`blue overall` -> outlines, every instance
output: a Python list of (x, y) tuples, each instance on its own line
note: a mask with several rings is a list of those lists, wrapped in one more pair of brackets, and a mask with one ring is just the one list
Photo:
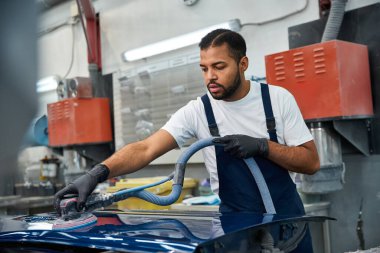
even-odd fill
[[(220, 212), (240, 212), (244, 211), (260, 213), (261, 214), (266, 212), (259, 190), (249, 169), (242, 159), (236, 158), (225, 152), (223, 146), (215, 146), (217, 167), (219, 182), (219, 196), (221, 200)], [(254, 158), (262, 173), (268, 186), (277, 214), (304, 215), (305, 213), (303, 205), (295, 186), (287, 170), (265, 158), (259, 157)], [(263, 103), (268, 131), (271, 141), (278, 142), (275, 126), (275, 121), (272, 109), (268, 85), (261, 83), (261, 90)], [(210, 101), (207, 94), (201, 97), (204, 106), (210, 132), (212, 136), (219, 136), (219, 131), (215, 119)], [(309, 230), (296, 250), (291, 252), (312, 252), (311, 241)]]

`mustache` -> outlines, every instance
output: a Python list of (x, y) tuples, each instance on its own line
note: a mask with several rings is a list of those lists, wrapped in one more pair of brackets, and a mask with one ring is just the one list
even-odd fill
[(211, 84), (213, 84), (219, 87), (224, 88), (224, 86), (214, 81), (210, 81), (207, 85), (208, 88)]

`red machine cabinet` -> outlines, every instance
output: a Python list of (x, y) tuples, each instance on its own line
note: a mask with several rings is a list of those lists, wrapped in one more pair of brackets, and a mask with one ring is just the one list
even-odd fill
[(109, 102), (108, 98), (70, 98), (53, 103), (48, 104), (47, 113), (48, 111), (48, 128), (49, 146), (56, 147), (60, 147), (79, 144), (86, 144), (103, 143), (112, 141), (111, 119), (110, 114)]
[(356, 118), (373, 116), (373, 109), (368, 54), (367, 46), (338, 40), (333, 40), (325, 42), (311, 45), (269, 55), (265, 56), (266, 68), (267, 82), (274, 85), (282, 86), (291, 92), (294, 96), (299, 106), (305, 120), (313, 119), (346, 118)]

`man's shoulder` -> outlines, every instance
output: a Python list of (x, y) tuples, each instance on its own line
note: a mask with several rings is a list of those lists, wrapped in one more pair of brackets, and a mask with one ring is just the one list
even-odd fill
[(285, 88), (274, 84), (268, 84), (270, 94), (271, 98), (275, 99), (280, 102), (281, 101), (288, 101), (289, 99), (293, 99), (293, 95)]
[(280, 86), (275, 84), (261, 82), (251, 81), (251, 87), (253, 87), (253, 89), (261, 89), (261, 85), (267, 85), (271, 93), (288, 94), (290, 94), (290, 92), (283, 87)]
[[(185, 104), (185, 105), (181, 108), (185, 110), (198, 111), (203, 107), (202, 99), (200, 98), (204, 95), (201, 95), (202, 96), (197, 97), (193, 99), (192, 99)], [(208, 95), (206, 94), (205, 94), (206, 97)]]
[(274, 84), (267, 84), (271, 92), (276, 92), (282, 94), (290, 94), (290, 92), (285, 88), (281, 86)]

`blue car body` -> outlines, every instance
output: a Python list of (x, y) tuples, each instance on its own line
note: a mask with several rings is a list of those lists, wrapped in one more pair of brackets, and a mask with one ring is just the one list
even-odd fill
[(229, 252), (233, 251), (240, 252), (259, 252), (266, 247), (282, 250), (281, 252), (290, 252), (303, 237), (308, 222), (322, 222), (330, 218), (322, 216), (293, 216), (266, 215), (251, 213), (233, 213), (221, 214), (217, 212), (198, 212), (156, 211), (124, 212), (118, 211), (99, 211), (94, 213), (97, 218), (97, 222), (73, 231), (60, 231), (52, 230), (52, 224), (57, 217), (54, 213), (0, 219), (0, 248), (10, 252), (145, 252)]

